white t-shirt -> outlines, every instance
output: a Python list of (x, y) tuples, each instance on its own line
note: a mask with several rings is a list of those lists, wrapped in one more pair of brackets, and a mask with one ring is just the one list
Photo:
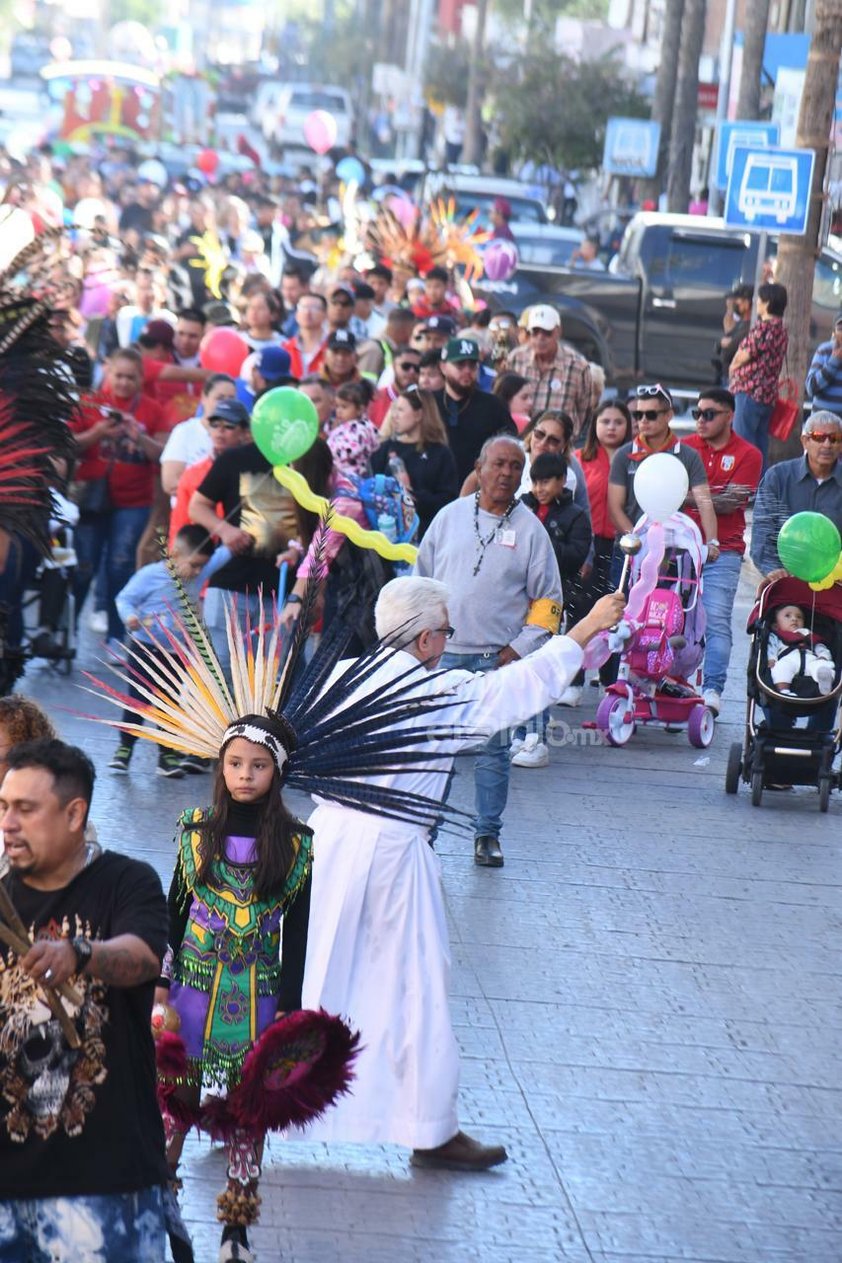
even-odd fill
[(176, 425), (170, 433), (160, 458), (160, 462), (173, 461), (181, 462), (187, 467), (211, 455), (212, 450), (211, 437), (201, 418), (193, 417)]

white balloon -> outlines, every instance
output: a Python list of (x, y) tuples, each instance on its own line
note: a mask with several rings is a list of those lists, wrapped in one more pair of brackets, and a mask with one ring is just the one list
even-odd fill
[(641, 509), (655, 522), (663, 522), (680, 509), (688, 495), (689, 479), (686, 468), (676, 456), (663, 452), (646, 457), (637, 467), (633, 485), (634, 497)]
[(74, 208), (73, 217), (74, 226), (89, 231), (93, 229), (95, 219), (99, 216), (107, 215), (107, 208), (103, 200), (93, 197), (79, 199)]

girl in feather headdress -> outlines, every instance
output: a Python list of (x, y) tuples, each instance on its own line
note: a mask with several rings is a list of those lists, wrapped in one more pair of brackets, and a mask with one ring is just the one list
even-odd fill
[[(178, 1014), (187, 1057), (186, 1082), (176, 1091), (181, 1107), (198, 1115), (201, 1086), (227, 1092), (239, 1082), (247, 1053), (275, 1018), (300, 1008), (309, 910), (312, 834), (286, 810), (281, 794), (281, 776), (293, 737), (283, 719), (247, 714), (227, 729), (222, 743), (211, 809), (186, 811), (180, 818), (176, 867), (170, 893), (170, 941), (155, 1002), (170, 1005)], [(219, 1216), (224, 1225), (219, 1260), (249, 1259), (247, 1228), (257, 1218), (262, 1136), (240, 1133), (229, 1142), (228, 1186), (219, 1199)], [(176, 1107), (165, 1115), (168, 1162), (175, 1173), (184, 1143), (187, 1122)]]

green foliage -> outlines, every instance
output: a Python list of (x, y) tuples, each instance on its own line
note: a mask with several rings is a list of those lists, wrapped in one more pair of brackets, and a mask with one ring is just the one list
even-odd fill
[(427, 59), (425, 82), (425, 90), (428, 95), (438, 101), (464, 108), (467, 102), (470, 53), (470, 46), (466, 40), (458, 40), (452, 45), (432, 45)]
[(623, 69), (612, 54), (580, 64), (546, 49), (540, 49), (508, 67), (504, 83), (497, 90), (495, 118), (504, 145), (515, 158), (550, 162), (568, 169), (598, 167), (602, 161), (606, 121), (611, 116), (649, 117), (649, 103), (623, 77)]
[[(533, 0), (532, 9), (532, 27), (551, 29), (558, 17), (574, 17), (589, 20), (600, 20), (607, 17), (611, 0)], [(494, 0), (495, 12), (513, 22), (523, 19), (524, 7), (524, 0)]]

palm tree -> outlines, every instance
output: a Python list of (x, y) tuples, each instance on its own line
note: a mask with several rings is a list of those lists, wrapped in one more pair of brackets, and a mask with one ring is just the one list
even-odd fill
[(745, 9), (743, 59), (736, 118), (741, 119), (757, 119), (760, 115), (760, 104), (762, 63), (770, 9), (770, 0), (750, 0)]
[(688, 207), (698, 104), (699, 65), (704, 36), (707, 0), (685, 0), (684, 19), (682, 26), (676, 93), (670, 144), (667, 189), (669, 211), (685, 213)]
[[(816, 0), (814, 23), (797, 128), (796, 147), (815, 149), (816, 157), (807, 230), (803, 236), (781, 236), (777, 257), (776, 280), (785, 286), (788, 294), (787, 325), (789, 332), (788, 372), (802, 387), (812, 350), (810, 331), (815, 264), (820, 242), (824, 201), (823, 196), (842, 45), (842, 0)], [(793, 454), (801, 449), (797, 433), (793, 438)]]

